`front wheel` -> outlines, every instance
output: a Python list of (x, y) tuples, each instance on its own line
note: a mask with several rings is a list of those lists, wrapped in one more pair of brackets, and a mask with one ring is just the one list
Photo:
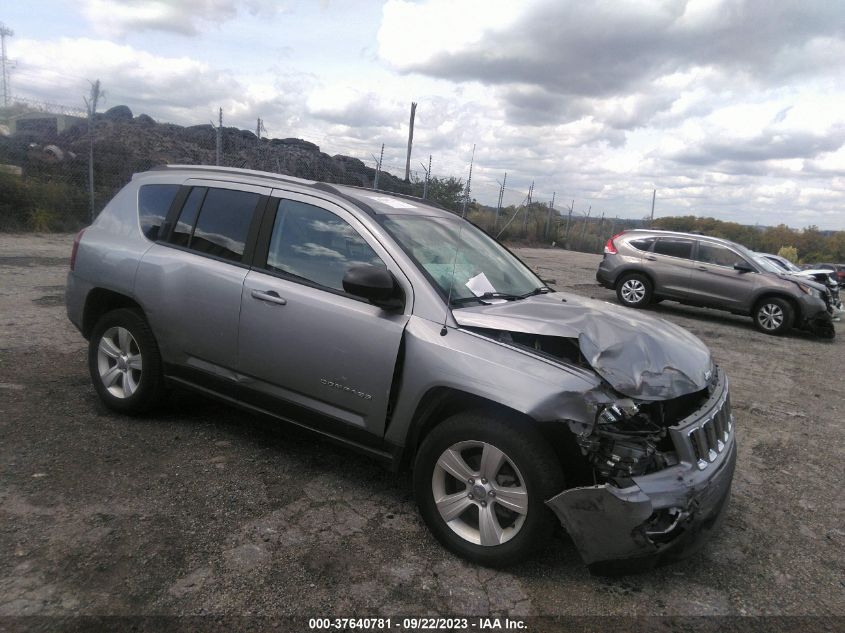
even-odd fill
[(89, 341), (89, 371), (94, 387), (103, 403), (111, 409), (128, 414), (138, 414), (149, 410), (161, 402), (165, 393), (162, 365), (156, 341), (145, 319), (140, 313), (130, 309), (117, 309), (102, 316), (95, 326)]
[(794, 312), (792, 307), (788, 301), (778, 298), (770, 298), (762, 300), (756, 307), (753, 315), (755, 324), (759, 330), (767, 334), (776, 335), (783, 335), (791, 329), (794, 317)]
[(515, 421), (494, 413), (475, 412), (457, 414), (434, 428), (421, 445), (416, 458), (414, 470), (414, 491), (421, 514), (434, 535), (448, 549), (473, 562), (490, 566), (504, 566), (524, 560), (547, 539), (555, 525), (554, 516), (543, 502), (563, 490), (564, 484), (561, 468), (553, 452), (528, 420)]

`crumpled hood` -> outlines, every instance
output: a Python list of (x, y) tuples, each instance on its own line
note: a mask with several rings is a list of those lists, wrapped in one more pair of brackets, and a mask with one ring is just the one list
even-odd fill
[(565, 293), (556, 292), (516, 301), (457, 309), (453, 311), (455, 321), (462, 326), (577, 339), (582, 353), (593, 369), (615, 389), (626, 396), (650, 401), (674, 398), (703, 389), (709, 379), (712, 366), (710, 351), (698, 338), (686, 330), (666, 321), (635, 310)]
[(830, 271), (823, 270), (818, 270), (814, 271), (802, 271), (802, 273), (794, 272), (790, 272), (778, 273), (783, 278), (812, 287), (824, 293), (828, 285), (837, 285), (836, 282), (833, 282), (828, 275), (824, 283), (818, 281), (810, 275), (821, 273), (819, 272), (830, 273)]

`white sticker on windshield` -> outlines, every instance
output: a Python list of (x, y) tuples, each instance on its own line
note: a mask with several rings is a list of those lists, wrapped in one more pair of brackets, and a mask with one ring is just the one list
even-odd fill
[(387, 196), (365, 196), (380, 203), (397, 209), (413, 209), (418, 207), (407, 203)]
[(475, 296), (480, 297), (487, 293), (495, 293), (496, 290), (486, 276), (484, 272), (483, 272), (468, 280), (465, 285)]

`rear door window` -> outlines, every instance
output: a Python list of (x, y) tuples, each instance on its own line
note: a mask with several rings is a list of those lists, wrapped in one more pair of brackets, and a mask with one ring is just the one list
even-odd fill
[(232, 261), (240, 262), (243, 255), (249, 230), (257, 204), (261, 196), (255, 193), (229, 189), (209, 188), (198, 187), (192, 190), (180, 214), (171, 239), (173, 243), (204, 254)]
[(199, 210), (208, 188), (200, 187), (195, 187), (191, 191), (182, 209), (177, 222), (170, 237), (170, 242), (179, 246), (188, 247)]
[(653, 253), (685, 259), (691, 259), (693, 242), (690, 240), (671, 238), (659, 238), (655, 243)]
[(144, 235), (154, 242), (158, 239), (161, 226), (179, 189), (179, 184), (150, 184), (140, 186), (138, 197), (138, 209), (141, 228)]

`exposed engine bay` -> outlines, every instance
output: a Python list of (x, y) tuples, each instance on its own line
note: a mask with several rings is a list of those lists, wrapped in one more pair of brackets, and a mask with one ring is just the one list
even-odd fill
[[(630, 398), (623, 398), (611, 404), (599, 406), (593, 424), (571, 423), (570, 427), (581, 454), (592, 471), (594, 483), (612, 483), (620, 487), (628, 485), (630, 478), (647, 474), (675, 465), (679, 462), (667, 430), (699, 407), (709, 396), (709, 388), (664, 401), (640, 401)], [(525, 349), (539, 355), (585, 368), (591, 367), (580, 350), (578, 339), (475, 328), (471, 329), (505, 344)]]

